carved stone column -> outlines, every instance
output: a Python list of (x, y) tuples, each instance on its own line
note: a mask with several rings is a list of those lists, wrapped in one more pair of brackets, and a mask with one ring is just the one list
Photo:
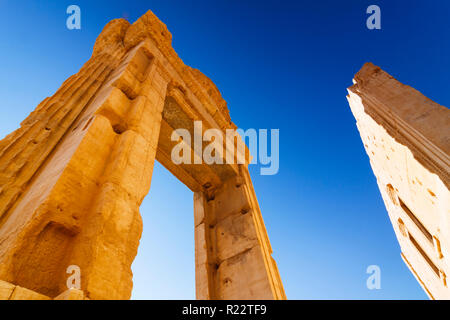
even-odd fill
[(210, 193), (198, 192), (194, 194), (196, 261), (196, 291), (198, 299), (286, 299), (275, 261), (271, 256), (272, 251), (246, 166), (241, 166), (241, 175), (232, 178), (227, 181), (218, 189)]

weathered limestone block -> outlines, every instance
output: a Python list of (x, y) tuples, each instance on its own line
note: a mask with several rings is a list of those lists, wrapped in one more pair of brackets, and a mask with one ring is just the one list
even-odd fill
[(195, 252), (196, 292), (196, 298), (199, 300), (208, 300), (213, 298), (210, 293), (211, 289), (210, 288), (211, 282), (213, 281), (209, 273), (210, 267), (208, 257), (208, 246), (207, 242), (206, 237), (205, 223), (201, 223), (195, 227)]
[(224, 189), (226, 188), (226, 190), (216, 192), (213, 200), (208, 202), (208, 207), (215, 212), (215, 216), (214, 217), (216, 221), (222, 220), (235, 214), (244, 214), (250, 210), (250, 201), (245, 191), (245, 185), (243, 184), (237, 183), (235, 179), (228, 182)]
[[(240, 253), (223, 261), (219, 266), (217, 272), (218, 284), (218, 299), (230, 299), (230, 297), (240, 300), (272, 300), (277, 297), (273, 295), (271, 285), (267, 278), (267, 273), (260, 271), (264, 269), (264, 259), (262, 255), (261, 247), (257, 246)], [(245, 268), (245, 272), (241, 271)]]
[(9, 299), (10, 300), (51, 300), (50, 298), (44, 295), (40, 294), (28, 289), (17, 286), (16, 286), (12, 294)]
[(252, 212), (245, 211), (232, 215), (217, 222), (214, 228), (217, 245), (217, 258), (219, 261), (223, 261), (237, 255), (258, 245), (258, 240), (254, 225), (254, 217), (252, 216)]
[(71, 288), (62, 293), (58, 296), (53, 299), (55, 300), (85, 300), (84, 294), (83, 291), (77, 289)]
[(0, 280), (0, 300), (51, 300), (50, 298), (44, 295), (38, 293), (34, 291)]
[(0, 300), (9, 300), (16, 286), (10, 283), (3, 281), (0, 280)]
[[(33, 214), (32, 207), (38, 205), (27, 226), (21, 230), (22, 235), (14, 241), (19, 244), (15, 250), (10, 250), (8, 257), (13, 261), (9, 264), (2, 264), (1, 270), (6, 273), (3, 267), (10, 267), (12, 272), (5, 279), (12, 282), (48, 295), (56, 295), (66, 289), (66, 268), (72, 263), (68, 262), (68, 253), (76, 235), (81, 231), (87, 208), (90, 204), (97, 189), (97, 179), (98, 172), (102, 172), (105, 160), (110, 151), (108, 150), (114, 141), (114, 134), (108, 121), (102, 117), (98, 117), (91, 122), (88, 132), (80, 143), (76, 144), (70, 138), (58, 149), (44, 172), (35, 181), (35, 185), (18, 206), (11, 216), (23, 220), (28, 218), (24, 213)], [(4, 232), (11, 228), (17, 228), (17, 220), (10, 219), (2, 228)], [(48, 192), (44, 192), (44, 187), (48, 187)], [(59, 280), (55, 275), (62, 276)], [(73, 150), (76, 145), (79, 149)], [(48, 283), (54, 283), (51, 287)], [(103, 141), (98, 140), (101, 136)], [(110, 136), (108, 143), (108, 132)]]

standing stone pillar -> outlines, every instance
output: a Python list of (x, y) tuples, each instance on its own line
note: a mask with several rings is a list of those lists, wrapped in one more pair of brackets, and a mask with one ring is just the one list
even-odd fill
[(219, 188), (211, 192), (198, 192), (194, 194), (195, 240), (196, 262), (196, 291), (197, 299), (262, 299), (266, 300), (277, 299), (286, 299), (276, 264), (271, 256), (272, 251), (248, 171), (245, 166), (240, 166), (241, 174), (228, 180)]
[(0, 164), (4, 181), (0, 195), (0, 279), (52, 297), (67, 290), (67, 266), (77, 265), (81, 273), (81, 288), (90, 299), (127, 299), (131, 297), (132, 281), (131, 265), (136, 253), (142, 229), (139, 207), (149, 190), (159, 134), (168, 80), (164, 77), (154, 58), (146, 47), (145, 41), (128, 50), (118, 38), (124, 37), (128, 22), (117, 19), (107, 26), (97, 41), (92, 58), (77, 74), (64, 83), (54, 96), (45, 100), (24, 122), (21, 128), (2, 141), (0, 152)]
[[(143, 44), (132, 51), (126, 60), (123, 73), (118, 78), (115, 93), (109, 96), (110, 102), (98, 110), (98, 115), (120, 119), (117, 124), (110, 126), (115, 135), (101, 178), (101, 182), (95, 201), (91, 203), (91, 209), (88, 213), (86, 224), (76, 242), (74, 254), (68, 264), (82, 263), (89, 276), (83, 283), (83, 287), (92, 299), (127, 299), (131, 297), (132, 283), (131, 265), (136, 255), (142, 231), (142, 223), (139, 208), (144, 198), (149, 191), (158, 142), (167, 84)], [(140, 74), (133, 72), (136, 67)], [(133, 89), (135, 80), (139, 80)]]
[(413, 88), (399, 82), (395, 78), (371, 63), (366, 63), (354, 77), (354, 84), (348, 90), (348, 100), (373, 171), (401, 249), (401, 257), (424, 290), (431, 299), (450, 299), (450, 288), (447, 278), (450, 272), (450, 112), (448, 108), (434, 102)]

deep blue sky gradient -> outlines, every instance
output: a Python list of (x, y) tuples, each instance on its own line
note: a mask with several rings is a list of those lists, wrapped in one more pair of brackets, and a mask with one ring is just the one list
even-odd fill
[[(150, 9), (166, 24), (173, 35), (173, 46), (185, 63), (201, 70), (215, 82), (227, 101), (233, 121), (241, 128), (280, 129), (280, 173), (274, 176), (260, 176), (258, 167), (251, 168), (254, 183), (288, 299), (425, 299), (425, 294), (400, 258), (400, 251), (345, 96), (354, 74), (368, 61), (375, 63), (401, 81), (412, 86), (442, 105), (450, 106), (450, 2), (446, 0), (410, 1), (355, 0), (339, 1), (251, 1), (247, 0), (187, 1), (10, 1), (0, 0), (0, 28), (2, 34), (0, 56), (0, 138), (17, 128), (19, 124), (44, 98), (53, 94), (67, 77), (77, 72), (90, 57), (96, 37), (110, 19), (125, 17), (132, 22)], [(140, 209), (144, 218), (144, 231), (139, 252), (133, 267), (135, 284), (133, 297), (137, 299), (195, 299), (192, 193), (157, 163), (155, 168), (151, 192)], [(82, 30), (72, 32), (66, 28), (66, 8), (72, 4), (80, 5), (82, 13)], [(366, 8), (372, 4), (380, 5), (382, 14), (382, 30), (371, 31), (366, 28)], [(381, 267), (381, 290), (367, 290), (365, 269), (373, 263)]]

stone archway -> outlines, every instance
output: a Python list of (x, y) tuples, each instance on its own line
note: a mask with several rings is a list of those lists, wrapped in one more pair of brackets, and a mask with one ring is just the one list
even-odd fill
[[(16, 130), (0, 142), (0, 281), (0, 299), (56, 298), (129, 299), (132, 288), (131, 263), (136, 255), (142, 228), (139, 206), (150, 188), (153, 166), (155, 158), (194, 192), (196, 260), (196, 291), (198, 299), (286, 299), (250, 177), (246, 164), (200, 165), (176, 165), (171, 161), (170, 152), (176, 142), (171, 141), (171, 134), (175, 128), (191, 129), (193, 121), (202, 121), (205, 129), (214, 128), (224, 131), (237, 128), (231, 121), (226, 104), (214, 84), (200, 72), (185, 65), (171, 46), (171, 35), (164, 24), (150, 11), (131, 25), (123, 19), (111, 20), (97, 39), (91, 58), (76, 75), (69, 78), (53, 96), (44, 100)], [(66, 292), (67, 269), (72, 264), (81, 269), (81, 293)]]

